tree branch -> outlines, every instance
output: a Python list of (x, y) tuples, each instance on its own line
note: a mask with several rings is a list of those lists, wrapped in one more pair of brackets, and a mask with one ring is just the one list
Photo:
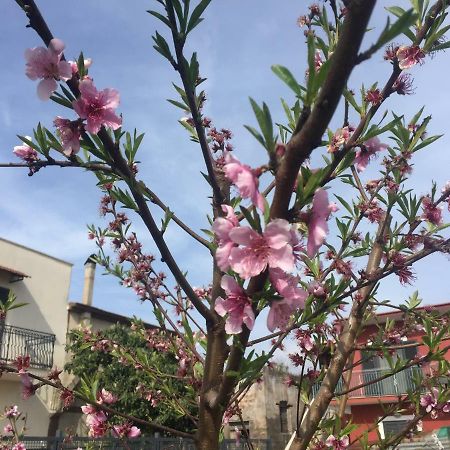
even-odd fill
[[(90, 399), (81, 394), (71, 390), (75, 397), (95, 407), (108, 413), (122, 417), (133, 422), (134, 423), (150, 427), (157, 430), (185, 438), (192, 439), (194, 435), (177, 430), (172, 428), (139, 418), (133, 416), (128, 414), (119, 412), (103, 403), (94, 402)], [(37, 375), (27, 372), (30, 378), (37, 380), (44, 384), (59, 390), (67, 389), (61, 383), (53, 382), (52, 381)], [(2, 371), (19, 374), (18, 369), (4, 364), (0, 364), (0, 373)]]
[(331, 57), (330, 69), (321, 89), (315, 105), (305, 123), (299, 132), (294, 134), (286, 147), (286, 153), (279, 167), (276, 178), (277, 183), (271, 210), (271, 218), (286, 218), (294, 184), (301, 165), (318, 145), (336, 109), (348, 79), (355, 65), (359, 49), (370, 17), (375, 4), (376, 0), (358, 0), (353, 2), (346, 17), (342, 31), (336, 49)]
[[(215, 322), (217, 318), (203, 303), (198, 297), (189, 283), (173, 257), (165, 241), (163, 236), (155, 222), (144, 197), (140, 183), (136, 180), (135, 175), (122, 155), (118, 146), (111, 138), (106, 129), (102, 127), (97, 136), (99, 137), (113, 162), (113, 166), (118, 172), (127, 184), (136, 203), (139, 209), (139, 214), (150, 233), (161, 254), (162, 258), (178, 283), (192, 303), (202, 316), (206, 319)], [(23, 8), (30, 22), (29, 26), (35, 30), (47, 46), (53, 37), (34, 0), (23, 0)], [(78, 82), (74, 77), (66, 83), (77, 98), (80, 94), (78, 87)]]

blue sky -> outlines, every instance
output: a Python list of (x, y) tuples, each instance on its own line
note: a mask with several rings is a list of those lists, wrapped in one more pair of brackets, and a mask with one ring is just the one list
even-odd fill
[[(113, 87), (120, 91), (124, 128), (146, 133), (140, 155), (140, 175), (157, 194), (182, 218), (196, 229), (207, 227), (208, 189), (198, 171), (203, 170), (199, 150), (188, 138), (177, 122), (182, 114), (164, 99), (175, 97), (171, 82), (178, 82), (175, 71), (152, 48), (151, 34), (162, 26), (144, 11), (155, 6), (155, 1), (136, 2), (84, 0), (78, 2), (42, 0), (37, 2), (54, 34), (66, 43), (66, 57), (75, 58), (81, 50), (94, 61), (90, 72), (98, 88)], [(306, 10), (305, 2), (294, 0), (214, 0), (208, 10), (205, 21), (192, 36), (189, 46), (197, 50), (208, 98), (206, 113), (218, 126), (233, 130), (236, 154), (240, 159), (253, 165), (264, 162), (264, 151), (244, 129), (242, 124), (254, 124), (248, 100), (249, 96), (269, 104), (275, 121), (283, 120), (279, 97), (292, 100), (290, 93), (270, 71), (271, 64), (287, 65), (301, 80), (305, 69), (305, 49), (303, 33), (296, 25), (296, 18)], [(99, 196), (93, 175), (75, 169), (44, 169), (31, 178), (21, 169), (1, 169), (0, 184), (2, 195), (0, 235), (74, 263), (70, 301), (79, 301), (81, 297), (84, 260), (94, 250), (92, 242), (87, 240), (86, 223), (102, 223), (98, 213)], [(50, 129), (54, 115), (67, 115), (67, 111), (52, 102), (42, 103), (36, 96), (36, 83), (25, 78), (23, 53), (26, 48), (43, 45), (33, 30), (25, 29), (26, 19), (13, 0), (3, 1), (0, 23), (4, 38), (0, 42), (0, 49), (4, 63), (0, 71), (0, 160), (13, 161), (12, 147), (19, 144), (15, 134), (29, 135), (39, 120)], [(426, 114), (434, 114), (429, 132), (439, 134), (447, 132), (449, 111), (448, 103), (450, 86), (443, 80), (449, 69), (448, 55), (442, 53), (411, 71), (415, 80), (416, 94), (408, 97), (395, 96), (386, 103), (386, 108), (411, 117), (422, 105), (426, 105)], [(394, 278), (383, 286), (381, 294), (396, 301), (403, 300), (416, 288), (427, 303), (436, 303), (450, 300), (448, 282), (448, 258), (436, 256), (417, 266), (419, 279), (415, 286), (404, 288)], [(433, 178), (441, 187), (450, 177), (449, 135), (444, 137), (416, 159), (412, 186), (421, 194), (428, 192)], [(129, 315), (135, 314), (151, 321), (150, 308), (137, 302), (133, 293), (119, 286), (116, 279), (97, 274), (94, 296), (94, 306)], [(210, 275), (210, 257), (202, 248), (193, 243), (174, 226), (166, 233), (170, 245), (194, 285), (208, 284)], [(357, 91), (362, 80), (367, 86), (378, 80), (382, 84), (390, 74), (390, 67), (379, 52), (367, 63), (357, 68), (349, 84)], [(386, 1), (379, 1), (371, 25), (380, 26), (384, 23)], [(154, 248), (138, 222), (136, 229), (150, 251)], [(376, 174), (369, 171), (363, 175), (363, 180), (374, 178)], [(370, 44), (377, 34), (368, 34), (365, 44)], [(338, 128), (340, 119), (332, 123)]]

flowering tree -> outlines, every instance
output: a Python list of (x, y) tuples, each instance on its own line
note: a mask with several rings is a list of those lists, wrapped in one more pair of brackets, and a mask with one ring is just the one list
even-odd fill
[[(23, 162), (1, 164), (5, 167), (25, 167), (33, 176), (48, 166), (75, 167), (92, 171), (103, 194), (100, 210), (110, 221), (105, 227), (91, 226), (88, 233), (98, 246), (97, 262), (151, 306), (167, 342), (163, 344), (177, 353), (178, 367), (174, 373), (158, 375), (163, 386), (169, 377), (178, 377), (198, 391), (198, 415), (192, 417), (197, 431), (193, 435), (115, 410), (113, 396), (94, 384), (74, 393), (62, 385), (57, 371), (45, 379), (29, 373), (25, 358), (3, 369), (21, 374), (26, 395), (30, 395), (44, 383), (60, 389), (66, 405), (77, 396), (88, 403), (83, 409), (93, 436), (101, 436), (112, 428), (119, 437), (136, 436), (140, 425), (184, 437), (193, 437), (200, 450), (217, 450), (222, 423), (233, 415), (240, 415), (239, 402), (289, 335), (294, 335), (299, 349), (289, 357), (300, 370), (300, 378), (289, 381), (299, 388), (296, 435), (290, 450), (329, 448), (342, 449), (357, 441), (367, 447), (367, 429), (358, 430), (345, 413), (352, 370), (362, 362), (353, 360), (359, 335), (381, 305), (404, 312), (405, 324), (401, 330), (381, 326), (367, 343), (368, 350), (384, 356), (392, 369), (371, 384), (413, 366), (431, 365), (431, 374), (415, 378), (417, 389), (401, 397), (387, 414), (409, 409), (415, 414), (401, 433), (379, 440), (379, 448), (393, 447), (405, 436), (415, 430), (422, 417), (447, 413), (450, 396), (440, 378), (450, 370), (443, 345), (449, 330), (448, 318), (419, 309), (416, 295), (402, 305), (377, 299), (377, 289), (382, 281), (393, 274), (404, 284), (414, 282), (413, 264), (434, 253), (449, 253), (450, 241), (445, 235), (444, 208), (450, 208), (450, 184), (440, 188), (433, 183), (427, 196), (414, 194), (405, 184), (412, 175), (412, 158), (440, 137), (426, 135), (430, 117), (424, 117), (422, 110), (413, 115), (386, 114), (390, 96), (411, 94), (414, 88), (408, 71), (450, 45), (445, 39), (447, 1), (412, 0), (409, 11), (396, 6), (387, 9), (391, 17), (370, 47), (361, 47), (376, 0), (345, 0), (341, 6), (334, 0), (309, 7), (308, 14), (299, 18), (306, 39), (307, 71), (303, 81), (298, 81), (287, 67), (273, 65), (272, 70), (293, 92), (293, 99), (283, 102), (286, 117), (283, 123), (274, 124), (268, 106), (250, 100), (259, 128), (246, 127), (268, 154), (265, 164), (257, 168), (240, 162), (232, 148), (230, 131), (216, 126), (203, 112), (206, 100), (198, 53), (186, 54), (185, 42), (201, 22), (211, 0), (157, 0), (157, 9), (148, 12), (161, 21), (161, 29), (154, 34), (154, 47), (179, 74), (181, 84), (175, 86), (177, 99), (169, 101), (187, 116), (179, 122), (197, 145), (205, 166), (204, 178), (211, 192), (211, 213), (201, 233), (190, 228), (139, 175), (137, 155), (144, 135), (124, 131), (118, 112), (119, 92), (95, 87), (90, 60), (65, 61), (63, 41), (55, 39), (33, 0), (16, 0), (45, 46), (26, 51), (26, 76), (38, 81), (38, 96), (68, 108), (67, 117), (55, 117), (56, 133), (41, 124), (13, 151)], [(170, 225), (180, 227), (189, 239), (210, 250), (212, 272), (205, 277), (205, 288), (194, 288), (172, 254), (163, 234)], [(387, 82), (362, 89), (360, 97), (346, 85), (356, 65), (369, 64), (373, 54), (385, 48)], [(391, 357), (410, 329), (422, 329), (428, 353), (411, 361)], [(129, 348), (111, 346), (110, 353), (123, 363), (157, 377), (143, 355)], [(146, 252), (132, 226), (133, 219), (142, 220), (159, 251), (161, 262)], [(268, 335), (252, 340), (251, 332), (266, 312)], [(363, 181), (367, 166), (379, 155), (379, 178)], [(257, 355), (252, 349), (261, 342), (272, 343), (269, 352)], [(325, 415), (334, 396), (338, 398), (338, 410), (332, 418)], [(110, 425), (110, 417), (117, 413), (123, 420), (122, 425)], [(320, 153), (324, 162), (313, 166), (308, 158)], [(160, 226), (154, 218), (158, 208), (165, 213)], [(342, 124), (339, 129), (329, 129), (332, 118)], [(142, 335), (153, 346), (154, 337), (141, 330)], [(95, 343), (87, 336), (88, 344), (103, 350), (101, 342)], [(345, 198), (332, 192), (345, 188)], [(159, 402), (174, 402), (169, 394)], [(105, 241), (112, 243), (113, 257)], [(420, 396), (422, 387), (430, 393)]]

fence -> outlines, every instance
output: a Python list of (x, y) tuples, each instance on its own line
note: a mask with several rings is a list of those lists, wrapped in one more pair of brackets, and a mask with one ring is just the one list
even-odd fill
[[(79, 448), (85, 449), (88, 445), (88, 449), (97, 450), (196, 450), (194, 442), (186, 439), (160, 438), (144, 437), (122, 441), (118, 439), (110, 438), (106, 438), (94, 439), (86, 437), (74, 437), (70, 440), (63, 437), (24, 437), (23, 442), (28, 450), (75, 450)], [(233, 440), (226, 439), (221, 444), (221, 450), (249, 450), (250, 447), (244, 442), (238, 444)], [(254, 450), (272, 450), (272, 448), (270, 440), (258, 439), (251, 440)]]

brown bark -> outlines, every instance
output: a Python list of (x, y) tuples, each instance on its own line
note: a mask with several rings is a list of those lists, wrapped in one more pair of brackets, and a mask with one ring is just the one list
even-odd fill
[[(336, 347), (336, 350), (319, 391), (302, 422), (297, 432), (297, 436), (289, 450), (306, 450), (311, 440), (318, 428), (320, 422), (326, 412), (331, 401), (334, 396), (335, 390), (347, 361), (353, 352), (356, 340), (361, 328), (364, 316), (368, 303), (372, 289), (376, 283), (374, 282), (359, 291), (360, 297), (360, 301), (354, 301), (350, 314)], [(366, 271), (368, 277), (378, 269), (381, 261), (383, 252), (382, 248), (382, 244), (384, 237), (384, 232), (390, 221), (388, 215), (385, 220), (380, 223), (376, 240), (368, 260)], [(340, 406), (345, 410), (345, 401), (343, 401)]]

